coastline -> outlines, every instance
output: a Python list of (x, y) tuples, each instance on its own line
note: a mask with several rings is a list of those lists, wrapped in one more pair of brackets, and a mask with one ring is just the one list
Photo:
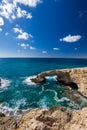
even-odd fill
[[(72, 109), (56, 106), (53, 107), (49, 109), (42, 109), (36, 108), (38, 109), (33, 109), (24, 114), (20, 119), (16, 119), (15, 117), (8, 117), (1, 113), (0, 114), (0, 129), (3, 130), (38, 130), (87, 130), (87, 107), (85, 107), (80, 110), (70, 110)], [(44, 81), (45, 76), (50, 75), (58, 74), (59, 76), (59, 73), (64, 72), (61, 74), (67, 74), (68, 72), (68, 75), (71, 80), (72, 81), (77, 84), (78, 88), (78, 92), (80, 92), (83, 96), (87, 97), (87, 67), (82, 68), (66, 69), (60, 70), (56, 70), (43, 72), (39, 74), (38, 75), (39, 79), (43, 78), (42, 81)], [(61, 77), (60, 78), (61, 80)], [(58, 79), (59, 81), (59, 78)]]

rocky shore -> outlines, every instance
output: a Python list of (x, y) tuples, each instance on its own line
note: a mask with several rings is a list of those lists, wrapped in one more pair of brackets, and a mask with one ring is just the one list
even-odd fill
[[(68, 108), (58, 107), (60, 106), (55, 106), (49, 109), (42, 109), (36, 108), (38, 109), (33, 109), (24, 114), (20, 119), (16, 119), (15, 117), (8, 117), (1, 113), (0, 114), (0, 130), (87, 130), (87, 107), (85, 107), (80, 110), (72, 110)], [(38, 74), (36, 78), (32, 79), (32, 81), (36, 83), (40, 83), (45, 82), (46, 79), (44, 78), (47, 76), (53, 75), (57, 75), (57, 81), (62, 84), (66, 86), (70, 86), (71, 88), (75, 87), (81, 95), (87, 97), (87, 68), (77, 68), (75, 69), (70, 69), (60, 70), (48, 71)]]
[(85, 67), (86, 68), (81, 68), (69, 69), (59, 70), (55, 70), (43, 72), (39, 74), (38, 74), (36, 78), (32, 79), (31, 80), (36, 83), (41, 83), (45, 82), (46, 79), (44, 78), (47, 76), (56, 75), (57, 77), (57, 81), (62, 84), (65, 85), (69, 85), (71, 87), (78, 89), (78, 93), (79, 91), (83, 96), (87, 97), (87, 68)]
[(86, 107), (81, 110), (71, 110), (61, 107), (56, 106), (48, 110), (46, 109), (33, 109), (28, 112), (20, 119), (16, 119), (12, 117), (7, 117), (3, 114), (0, 114), (0, 130), (87, 130), (87, 107)]

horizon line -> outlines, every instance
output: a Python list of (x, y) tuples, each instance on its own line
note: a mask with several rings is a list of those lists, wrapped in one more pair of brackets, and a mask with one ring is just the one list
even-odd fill
[(87, 57), (80, 57), (82, 58), (78, 57), (0, 57), (0, 59), (3, 58), (38, 58), (36, 59), (43, 58), (41, 59), (45, 58), (45, 59), (47, 58), (52, 59), (50, 58), (54, 59), (52, 58), (57, 59), (87, 59)]

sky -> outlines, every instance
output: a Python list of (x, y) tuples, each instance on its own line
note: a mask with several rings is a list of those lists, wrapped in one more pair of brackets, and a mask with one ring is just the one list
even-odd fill
[(66, 58), (87, 58), (87, 0), (0, 0), (0, 57), (35, 57)]

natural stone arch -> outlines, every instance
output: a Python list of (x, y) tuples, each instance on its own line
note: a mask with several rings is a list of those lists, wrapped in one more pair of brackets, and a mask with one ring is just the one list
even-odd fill
[(63, 79), (65, 78), (63, 77), (65, 76), (61, 77), (61, 76), (59, 76), (60, 73), (60, 75), (62, 74), (67, 75), (65, 77), (68, 77), (69, 81), (68, 83), (72, 86), (72, 85), (76, 87), (78, 87), (78, 92), (80, 92), (83, 96), (87, 97), (87, 67), (83, 67), (85, 68), (76, 68), (70, 69), (56, 70), (43, 72), (39, 74), (38, 74), (36, 78), (32, 79), (31, 80), (36, 83), (41, 83), (45, 81), (44, 75), (47, 74), (45, 75), (50, 74), (55, 74), (53, 73), (57, 74), (59, 77), (58, 77), (58, 81), (63, 83), (64, 82), (65, 83)]
[(58, 82), (64, 85), (68, 85), (74, 89), (78, 89), (78, 87), (76, 83), (74, 82), (73, 81), (70, 76), (68, 72), (66, 72), (55, 70), (51, 70), (53, 71), (49, 71), (43, 72), (39, 74), (38, 74), (36, 78), (32, 79), (31, 80), (36, 83), (42, 83), (46, 81), (46, 76), (57, 76), (57, 78), (56, 78)]

